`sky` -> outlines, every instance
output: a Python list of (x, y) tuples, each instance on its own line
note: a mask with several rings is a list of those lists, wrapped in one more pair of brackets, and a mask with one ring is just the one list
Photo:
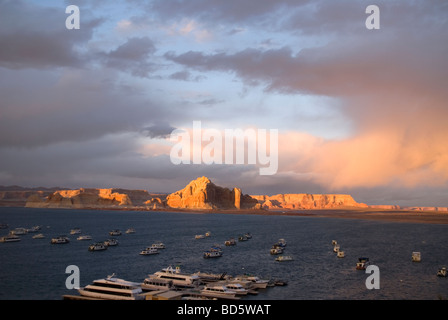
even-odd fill
[[(395, 204), (405, 206), (448, 206), (448, 3), (444, 1), (252, 0), (231, 1), (215, 0), (96, 0), (0, 0), (0, 184), (5, 186), (78, 188), (82, 187), (144, 189), (150, 192), (175, 192), (199, 176), (208, 176), (217, 186), (240, 187), (245, 194), (309, 193), (349, 193), (359, 202), (370, 204)], [(194, 121), (201, 123), (202, 129), (223, 133), (228, 129), (251, 129), (257, 132), (277, 130), (278, 168), (275, 174), (260, 175), (261, 162), (174, 164), (170, 155), (178, 140), (171, 139), (174, 131), (192, 133)], [(79, 7), (79, 29), (67, 29), (66, 22), (73, 12), (65, 10), (70, 4)], [(372, 13), (365, 10), (372, 3), (379, 9), (378, 29), (367, 29), (366, 22)]]

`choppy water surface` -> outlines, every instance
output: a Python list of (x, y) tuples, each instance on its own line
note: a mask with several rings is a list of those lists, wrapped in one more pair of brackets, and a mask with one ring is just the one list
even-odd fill
[[(0, 222), (9, 224), (9, 229), (0, 229), (0, 236), (6, 235), (12, 228), (40, 225), (46, 239), (32, 239), (33, 233), (21, 236), (22, 241), (14, 243), (0, 243), (0, 300), (23, 299), (30, 300), (53, 299), (60, 300), (64, 294), (78, 294), (65, 288), (66, 275), (65, 270), (68, 265), (78, 265), (81, 275), (81, 286), (114, 273), (120, 278), (140, 282), (148, 275), (168, 266), (180, 264), (184, 272), (201, 271), (234, 275), (249, 273), (266, 278), (276, 278), (288, 281), (288, 285), (269, 288), (245, 299), (293, 300), (306, 299), (417, 299), (431, 300), (448, 298), (448, 278), (440, 278), (436, 276), (438, 268), (448, 264), (448, 225), (442, 225), (381, 222), (360, 220), (302, 217), (214, 214), (197, 214), (154, 212), (101, 211), (17, 208), (0, 208)], [(355, 268), (358, 257), (367, 256), (380, 270), (380, 290), (367, 290), (365, 284), (368, 274)], [(91, 243), (109, 238), (108, 231), (119, 228), (123, 233), (118, 239), (120, 244), (103, 251), (89, 252), (88, 247)], [(271, 247), (280, 237), (288, 241), (284, 254), (293, 256), (295, 261), (279, 263), (269, 252)], [(167, 247), (158, 255), (142, 256), (139, 251), (157, 241), (163, 242)], [(223, 257), (214, 259), (204, 259), (202, 253), (214, 244), (220, 244), (224, 251)], [(224, 240), (249, 232), (254, 236), (251, 240), (237, 243), (234, 247), (224, 247)], [(83, 233), (93, 236), (92, 241), (76, 241), (77, 235), (70, 235), (70, 229), (80, 227)], [(64, 245), (50, 245), (50, 238), (62, 234), (69, 236), (71, 243)], [(333, 251), (332, 240), (337, 240), (345, 254), (346, 258), (337, 258)], [(411, 258), (412, 251), (421, 251), (422, 259), (421, 263), (412, 263)], [(212, 236), (204, 239), (195, 239), (195, 234), (203, 234), (208, 230)], [(137, 231), (133, 234), (125, 234), (125, 230), (131, 227)]]

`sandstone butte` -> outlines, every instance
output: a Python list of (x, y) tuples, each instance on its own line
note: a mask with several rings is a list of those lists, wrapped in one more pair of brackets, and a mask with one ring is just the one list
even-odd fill
[(260, 207), (257, 200), (248, 195), (242, 194), (242, 190), (236, 187), (232, 189), (222, 187), (215, 185), (208, 177), (200, 177), (190, 182), (184, 189), (175, 192), (167, 196), (166, 201), (167, 206), (172, 208), (191, 209), (259, 209)]

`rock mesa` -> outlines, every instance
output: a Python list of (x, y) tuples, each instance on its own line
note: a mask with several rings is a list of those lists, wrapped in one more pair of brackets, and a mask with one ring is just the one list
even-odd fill
[(241, 189), (237, 188), (230, 189), (215, 185), (208, 177), (201, 177), (192, 181), (183, 189), (168, 195), (167, 200), (167, 205), (172, 208), (193, 209), (259, 209), (260, 207), (256, 200), (249, 196), (242, 193)]

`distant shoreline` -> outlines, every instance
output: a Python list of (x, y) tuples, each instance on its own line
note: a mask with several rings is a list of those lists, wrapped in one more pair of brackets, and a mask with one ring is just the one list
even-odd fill
[(354, 219), (359, 219), (377, 221), (411, 223), (448, 224), (448, 212), (421, 211), (395, 210), (368, 208), (346, 208), (324, 209), (283, 210), (253, 209), (195, 209), (178, 209), (174, 208), (152, 209), (148, 210), (147, 208), (139, 207), (86, 207), (84, 208), (40, 208), (43, 209), (61, 209), (72, 210), (129, 211), (154, 212), (175, 212), (193, 214), (223, 214), (246, 215), (283, 216), (298, 216), (318, 218), (331, 218)]

